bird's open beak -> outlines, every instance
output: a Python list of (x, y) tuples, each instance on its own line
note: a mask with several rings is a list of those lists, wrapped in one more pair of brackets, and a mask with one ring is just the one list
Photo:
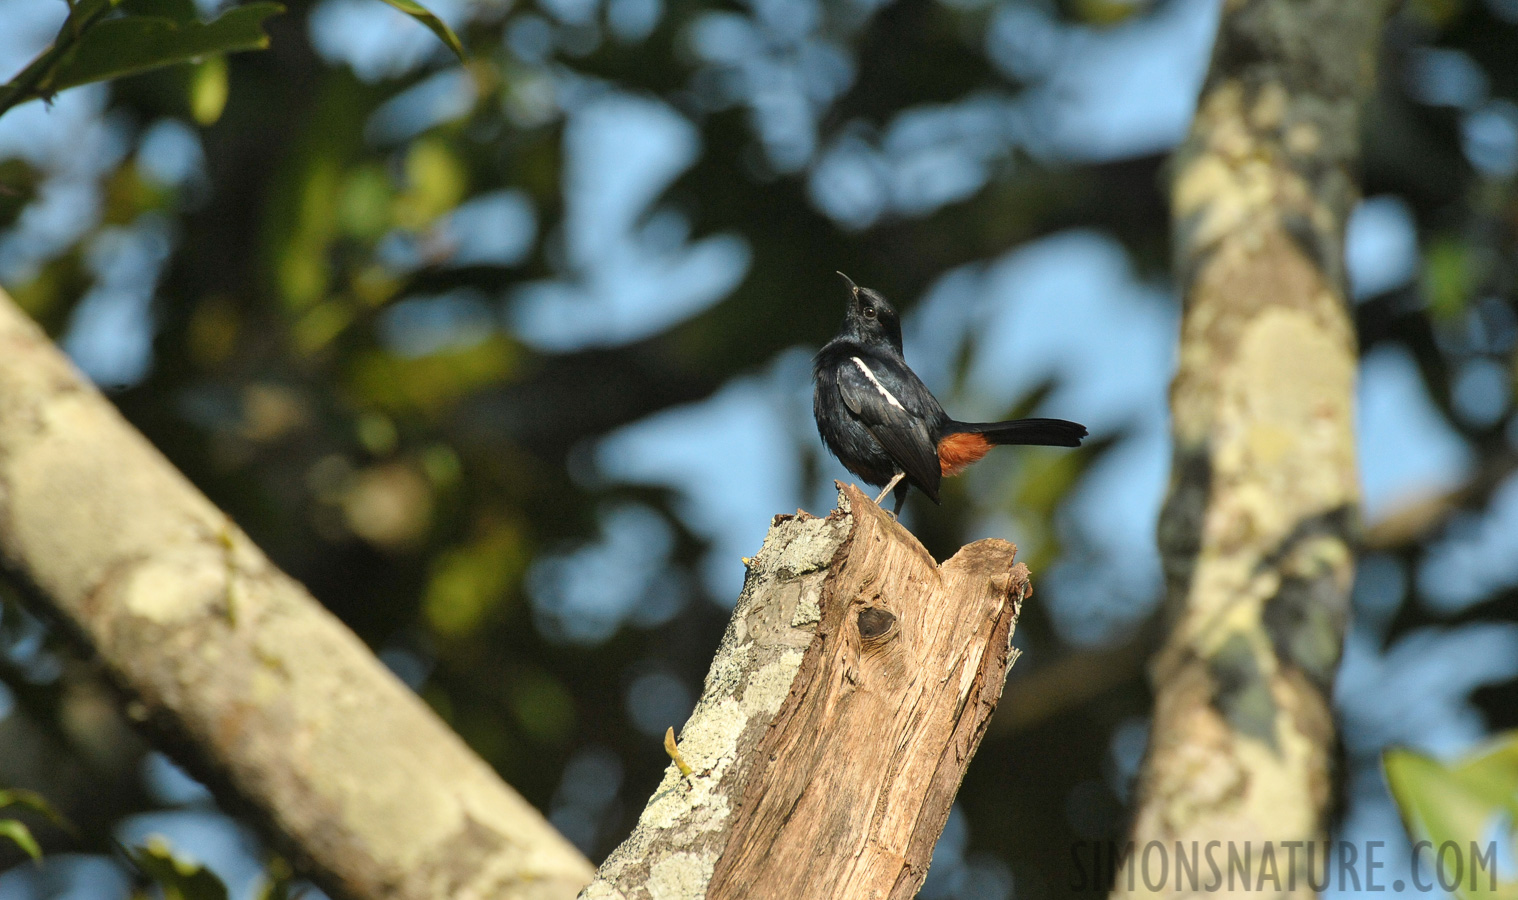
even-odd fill
[(855, 298), (858, 298), (860, 288), (846, 275), (840, 271), (837, 273), (843, 280)]

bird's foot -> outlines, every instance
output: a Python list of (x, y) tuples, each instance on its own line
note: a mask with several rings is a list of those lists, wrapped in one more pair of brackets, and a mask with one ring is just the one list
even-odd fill
[(894, 490), (904, 477), (905, 472), (898, 472), (890, 481), (874, 500), (875, 505), (879, 506), (884, 498)]

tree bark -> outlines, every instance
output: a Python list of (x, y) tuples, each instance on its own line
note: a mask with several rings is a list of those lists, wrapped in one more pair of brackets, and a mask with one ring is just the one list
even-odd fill
[(238, 528), (191, 485), (82, 378), (30, 320), (0, 292), (0, 555), (8, 572), (94, 653), (128, 699), (127, 710), (240, 808), (247, 808), (285, 839), (304, 869), (338, 897), (420, 900), (572, 897), (593, 874), (587, 862), (301, 586), (272, 565)]
[[(1329, 797), (1333, 735), (1330, 696), (1348, 613), (1357, 494), (1352, 423), (1356, 341), (1344, 291), (1343, 229), (1355, 199), (1361, 102), (1372, 81), (1385, 0), (1234, 0), (1225, 4), (1212, 67), (1189, 138), (1175, 154), (1172, 199), (1176, 273), (1185, 294), (1179, 369), (1172, 388), (1175, 452), (1171, 491), (1160, 521), (1160, 542), (1166, 570), (1169, 634), (1150, 670), (1157, 697), (1148, 754), (1141, 776), (1133, 835), (1135, 853), (1118, 873), (1115, 894), (1190, 894), (1198, 889), (1178, 876), (1176, 855), (1216, 840), (1248, 857), (1259, 875), (1267, 852), (1279, 877), (1247, 886), (1274, 895), (1310, 896), (1305, 857), (1284, 844), (1320, 838)], [(1142, 870), (1142, 850), (1160, 841), (1173, 864), (1157, 889), (1158, 869)]]
[(1027, 569), (1013, 562), (1016, 547), (995, 539), (970, 544), (940, 567), (910, 534), (854, 488), (844, 487), (839, 508), (827, 518), (778, 517), (750, 570), (732, 620), (709, 672), (702, 698), (682, 732), (679, 750), (691, 773), (671, 764), (630, 838), (611, 855), (581, 897), (587, 900), (911, 898), (920, 887), (957, 789), (1002, 692), (1007, 671), (1017, 654), (1009, 644), (1022, 601), (1029, 593)]

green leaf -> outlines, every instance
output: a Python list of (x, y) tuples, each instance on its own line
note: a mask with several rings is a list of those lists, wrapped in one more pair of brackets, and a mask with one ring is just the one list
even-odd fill
[(1425, 259), (1424, 288), (1434, 318), (1444, 321), (1452, 320), (1463, 312), (1477, 282), (1477, 260), (1468, 246), (1457, 238), (1441, 237), (1434, 240), (1428, 248)]
[(198, 13), (193, 0), (120, 0), (120, 9), (130, 15), (168, 18), (181, 25), (186, 24), (198, 23)]
[(0, 821), (0, 837), (7, 838), (18, 846), (34, 860), (40, 860), (42, 853), (40, 847), (25, 824), (17, 820), (9, 819)]
[(95, 81), (117, 78), (213, 54), (266, 48), (270, 42), (261, 25), (265, 20), (284, 11), (278, 3), (259, 2), (233, 8), (212, 22), (181, 22), (169, 17), (137, 15), (103, 21), (84, 34), (47, 80), (38, 87), (41, 91), (52, 92)]
[(415, 0), (383, 0), (389, 5), (413, 17), (427, 27), (449, 47), (462, 62), (468, 62), (463, 47), (458, 37), (447, 24)]
[(228, 892), (223, 882), (211, 871), (196, 863), (177, 857), (164, 837), (153, 835), (144, 847), (126, 849), (126, 854), (131, 863), (160, 887), (166, 900), (228, 900)]
[(66, 831), (73, 832), (74, 828), (70, 822), (53, 808), (41, 794), (33, 791), (21, 789), (0, 790), (0, 808), (16, 806), (33, 811), (45, 817), (49, 822)]
[(530, 555), (519, 529), (504, 525), (492, 529), (468, 545), (440, 552), (434, 559), (422, 606), (429, 623), (436, 633), (449, 637), (462, 637), (476, 630), (503, 607), (509, 598), (514, 581), (521, 576)]
[(1386, 751), (1382, 759), (1388, 784), (1411, 834), (1417, 839), (1426, 838), (1437, 844), (1449, 839), (1462, 843), (1479, 837), (1502, 808), (1501, 799), (1472, 793), (1454, 773), (1437, 760), (1412, 751), (1398, 748)]
[(118, 0), (75, 0), (57, 36), (51, 45), (7, 83), (0, 86), (0, 116), (18, 104), (49, 95), (47, 84), (52, 78), (57, 68), (82, 36), (88, 32), (101, 18), (113, 10)]
[(67, 36), (76, 38), (88, 28), (90, 21), (102, 14), (116, 8), (120, 5), (121, 0), (77, 0), (73, 5), (69, 16), (60, 32), (60, 38)]
[(404, 228), (416, 230), (427, 226), (459, 204), (467, 194), (469, 178), (467, 168), (455, 149), (439, 138), (425, 138), (415, 142), (407, 153), (404, 165), (406, 189), (397, 199), (393, 212), (395, 222)]
[[(1482, 841), (1505, 813), (1509, 815), (1518, 807), (1518, 735), (1510, 734), (1450, 766), (1429, 757), (1403, 749), (1390, 749), (1382, 756), (1386, 779), (1412, 840), (1429, 840), (1435, 847), (1451, 841), (1463, 847)], [(1454, 892), (1461, 898), (1485, 897), (1518, 898), (1518, 884), (1498, 880), (1496, 893), (1479, 885), (1472, 891), (1468, 881)]]
[(294, 873), (287, 861), (278, 856), (274, 856), (265, 868), (262, 883), (254, 896), (259, 900), (298, 900), (305, 891), (296, 889), (294, 885)]
[(352, 355), (347, 383), (349, 388), (367, 404), (394, 414), (417, 414), (434, 417), (443, 415), (465, 396), (487, 386), (504, 382), (515, 371), (522, 357), (521, 348), (505, 336), (495, 335), (472, 346), (446, 349), (423, 357), (405, 357), (378, 350), (370, 350)]
[(34, 198), (42, 178), (40, 173), (23, 160), (11, 159), (0, 163), (0, 229), (8, 228)]
[(206, 58), (196, 65), (191, 80), (189, 96), (192, 116), (197, 123), (203, 126), (212, 125), (220, 118), (229, 95), (228, 72), (225, 56), (217, 54)]
[(1509, 732), (1487, 743), (1463, 757), (1455, 768), (1456, 777), (1471, 791), (1490, 798), (1496, 803), (1504, 806), (1510, 816), (1518, 819), (1518, 732)]

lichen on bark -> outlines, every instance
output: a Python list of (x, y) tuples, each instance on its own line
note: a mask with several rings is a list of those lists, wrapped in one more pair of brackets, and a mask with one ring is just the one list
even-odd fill
[(588, 863), (300, 585), (281, 572), (89, 385), (25, 315), (0, 292), (0, 562), (46, 614), (87, 647), (126, 700), (128, 714), (148, 728), (157, 743), (211, 784), (222, 801), (260, 823), (334, 896), (407, 900), (483, 900), (504, 896), (550, 900), (571, 898), (593, 873)]
[[(1352, 430), (1356, 342), (1345, 298), (1342, 234), (1356, 191), (1360, 105), (1371, 83), (1385, 2), (1341, 3), (1331, 0), (1234, 0), (1225, 4), (1210, 73), (1189, 136), (1174, 156), (1172, 202), (1175, 272), (1185, 297), (1178, 369), (1172, 389), (1174, 472), (1158, 533), (1166, 570), (1168, 635), (1151, 666), (1156, 702), (1149, 754), (1141, 775), (1133, 835), (1135, 845), (1214, 840), (1250, 842), (1257, 859), (1263, 844), (1319, 838), (1327, 805), (1333, 740), (1329, 690), (1343, 636), (1351, 577), (1357, 487)], [(1118, 877), (1114, 893), (1186, 894), (1173, 878), (1157, 891), (1132, 878), (1132, 862)], [(1281, 875), (1289, 894), (1311, 893), (1303, 872)]]
[(913, 537), (853, 487), (846, 487), (838, 510), (827, 518), (779, 517), (749, 569), (742, 596), (710, 670), (701, 701), (680, 735), (678, 751), (693, 771), (670, 765), (629, 839), (607, 859), (583, 900), (790, 900), (794, 898), (911, 897), (920, 886), (959, 784), (1001, 694), (1014, 655), (1009, 641), (1028, 584), (1026, 567), (1014, 563), (1015, 547), (1001, 540), (976, 541), (940, 567)]
[(694, 772), (686, 777), (671, 762), (630, 837), (611, 854), (581, 896), (584, 900), (633, 900), (702, 897), (724, 845), (732, 816), (747, 781), (749, 757), (786, 697), (816, 627), (827, 568), (849, 536), (852, 527), (846, 495), (841, 495), (839, 510), (825, 519), (803, 514), (777, 518), (761, 550), (748, 562), (745, 584), (728, 627), (709, 670), (701, 699), (679, 735), (679, 749)]

